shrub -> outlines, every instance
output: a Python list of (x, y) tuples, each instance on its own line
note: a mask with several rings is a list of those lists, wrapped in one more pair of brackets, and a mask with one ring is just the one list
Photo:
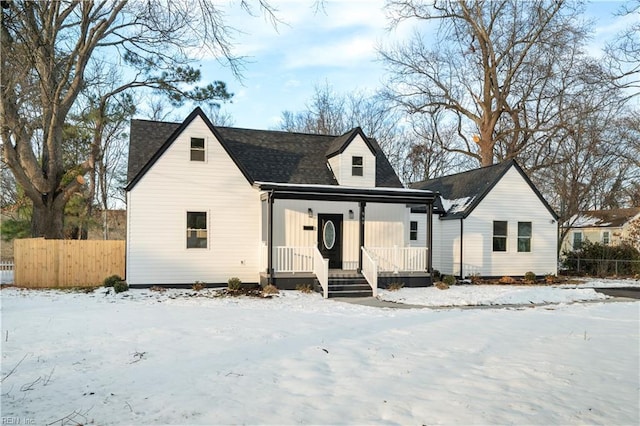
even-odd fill
[(296, 286), (296, 290), (301, 292), (304, 293), (312, 293), (313, 291), (313, 287), (309, 284), (299, 284), (297, 285)]
[(440, 281), (439, 281), (434, 284), (436, 288), (440, 289), (441, 290), (445, 290), (449, 288), (449, 285), (444, 282)]
[(241, 281), (238, 277), (233, 277), (228, 280), (228, 289), (231, 291), (239, 291), (241, 287), (242, 282)]
[(563, 259), (563, 267), (574, 273), (583, 273), (596, 276), (627, 275), (631, 276), (640, 272), (640, 262), (628, 262), (640, 260), (640, 251), (631, 245), (626, 243), (615, 246), (605, 245), (601, 243), (593, 243), (587, 240), (583, 242), (580, 250), (570, 251), (565, 251), (562, 253)]
[(114, 292), (117, 293), (125, 292), (129, 290), (129, 288), (128, 284), (124, 281), (120, 280), (122, 281), (117, 281), (113, 286)]
[(513, 278), (509, 276), (504, 276), (499, 279), (499, 283), (502, 284), (515, 284), (516, 282), (517, 281)]
[(528, 283), (534, 283), (536, 280), (536, 275), (534, 272), (530, 271), (529, 271), (525, 273), (524, 277), (524, 281)]
[(451, 286), (456, 284), (456, 280), (455, 276), (451, 275), (446, 275), (442, 278), (442, 282), (447, 285), (447, 289), (450, 285)]
[(113, 275), (104, 279), (103, 283), (104, 287), (114, 287), (114, 284), (117, 282), (123, 281), (123, 278), (117, 275)]
[(443, 276), (442, 275), (439, 270), (433, 269), (431, 275), (432, 273), (432, 278), (435, 280), (441, 280), (439, 279)]
[(545, 275), (545, 282), (548, 284), (552, 284), (556, 282), (557, 281), (557, 277), (553, 274), (550, 273)]
[(201, 291), (205, 287), (203, 282), (197, 281), (192, 285), (192, 290), (197, 291)]
[(388, 285), (387, 290), (391, 291), (395, 291), (399, 290), (404, 287), (404, 284), (401, 282), (393, 282)]
[(272, 284), (267, 284), (269, 285), (265, 285), (262, 290), (264, 294), (270, 295), (279, 293), (279, 291), (276, 286)]

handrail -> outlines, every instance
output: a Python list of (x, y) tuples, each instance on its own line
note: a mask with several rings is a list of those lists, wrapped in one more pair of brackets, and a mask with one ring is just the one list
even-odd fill
[(329, 264), (329, 260), (322, 257), (321, 253), (317, 247), (314, 247), (313, 254), (313, 271), (317, 278), (323, 290), (323, 296), (325, 299), (328, 298), (328, 286)]
[(378, 274), (377, 265), (375, 261), (369, 253), (365, 247), (361, 247), (363, 255), (362, 266), (362, 273), (372, 289), (372, 296), (377, 297), (378, 278)]

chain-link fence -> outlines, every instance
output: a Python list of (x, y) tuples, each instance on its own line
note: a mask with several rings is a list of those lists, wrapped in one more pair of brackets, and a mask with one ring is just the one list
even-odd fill
[(572, 258), (566, 258), (561, 262), (564, 269), (571, 273), (583, 274), (599, 276), (607, 276), (618, 275), (627, 276), (640, 274), (640, 260), (612, 259), (592, 259), (586, 258), (574, 257)]

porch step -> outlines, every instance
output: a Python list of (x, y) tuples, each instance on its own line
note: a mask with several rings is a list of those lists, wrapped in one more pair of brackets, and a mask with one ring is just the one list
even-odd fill
[(372, 297), (372, 290), (369, 284), (363, 276), (359, 274), (353, 274), (349, 276), (330, 276), (328, 283), (328, 298), (341, 297)]

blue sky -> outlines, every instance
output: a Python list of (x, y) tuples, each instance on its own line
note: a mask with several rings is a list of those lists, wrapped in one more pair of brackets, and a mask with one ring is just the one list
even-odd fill
[[(346, 93), (357, 89), (372, 92), (381, 87), (384, 76), (384, 66), (377, 58), (376, 47), (406, 38), (411, 29), (408, 24), (390, 32), (383, 8), (384, 0), (325, 0), (323, 10), (316, 10), (314, 0), (269, 0), (278, 10), (277, 15), (283, 22), (274, 29), (273, 25), (262, 16), (252, 17), (238, 7), (228, 7), (227, 22), (242, 32), (235, 35), (235, 54), (247, 57), (242, 82), (235, 79), (231, 72), (213, 59), (205, 59), (202, 63), (203, 80), (224, 80), (233, 94), (233, 103), (222, 105), (222, 111), (232, 116), (234, 127), (269, 129), (276, 128), (282, 111), (302, 111), (313, 95), (315, 86), (328, 84), (337, 93)], [(587, 15), (596, 20), (596, 30), (590, 50), (596, 55), (603, 41), (609, 38), (626, 23), (612, 15), (625, 2), (613, 1), (595, 1), (588, 6)], [(182, 116), (170, 118), (180, 120)]]

